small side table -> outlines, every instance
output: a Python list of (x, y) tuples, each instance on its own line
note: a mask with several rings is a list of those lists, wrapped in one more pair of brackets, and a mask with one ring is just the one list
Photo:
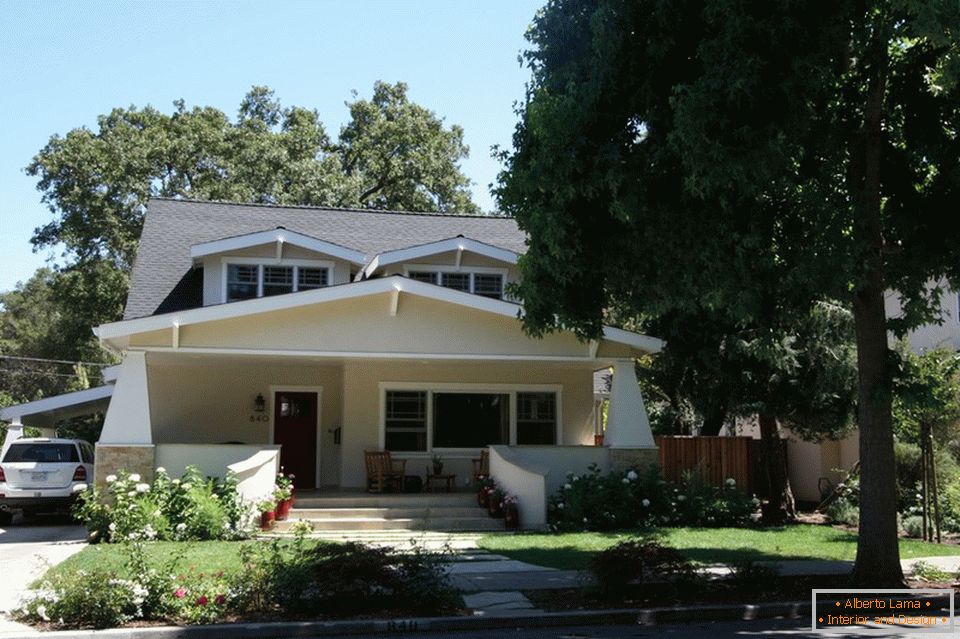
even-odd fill
[(435, 485), (439, 486), (440, 482), (445, 482), (445, 492), (451, 492), (455, 482), (456, 474), (432, 474), (428, 473), (426, 477), (425, 491), (430, 492), (434, 490)]

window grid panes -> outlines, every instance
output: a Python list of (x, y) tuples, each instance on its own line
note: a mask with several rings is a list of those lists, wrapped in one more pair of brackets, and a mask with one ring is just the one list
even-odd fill
[(470, 273), (465, 273), (445, 272), (441, 274), (440, 285), (444, 287), (466, 292), (470, 292)]
[(256, 265), (232, 264), (228, 265), (227, 276), (227, 300), (230, 301), (254, 298), (258, 296), (258, 289), (259, 267)]
[(300, 267), (298, 270), (298, 290), (306, 290), (324, 287), (328, 285), (328, 270), (324, 268), (314, 268)]
[(474, 281), (473, 292), (478, 295), (498, 299), (502, 297), (503, 291), (503, 276), (499, 274), (489, 274), (477, 273), (473, 275)]
[(269, 296), (293, 292), (293, 267), (287, 266), (263, 266), (263, 296)]
[(388, 391), (386, 395), (385, 418), (385, 449), (392, 451), (426, 451), (427, 437), (427, 391)]
[(552, 445), (556, 443), (556, 393), (542, 392), (534, 393), (522, 392), (517, 394), (517, 445)]
[(433, 284), (437, 284), (437, 273), (433, 272), (419, 271), (411, 271), (408, 276), (409, 278), (414, 280)]

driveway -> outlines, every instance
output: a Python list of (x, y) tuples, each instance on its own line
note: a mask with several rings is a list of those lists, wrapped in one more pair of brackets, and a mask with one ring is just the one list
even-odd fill
[[(59, 563), (82, 549), (85, 545), (86, 532), (84, 528), (72, 523), (67, 517), (40, 517), (34, 522), (27, 523), (17, 514), (11, 526), (0, 528), (0, 564), (3, 568), (3, 577), (0, 581), (0, 611), (7, 611), (16, 607), (28, 584), (43, 574), (49, 565)], [(0, 619), (0, 636), (17, 628), (22, 630), (24, 626)]]

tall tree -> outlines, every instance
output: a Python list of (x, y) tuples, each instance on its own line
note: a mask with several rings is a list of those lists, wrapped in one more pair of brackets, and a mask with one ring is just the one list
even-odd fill
[(514, 215), (533, 239), (521, 263), (527, 325), (534, 333), (564, 325), (588, 337), (599, 333), (605, 307), (654, 315), (704, 304), (760, 327), (773, 327), (780, 315), (805, 312), (819, 299), (840, 299), (853, 310), (859, 374), (858, 415), (862, 475), (860, 533), (855, 573), (858, 581), (876, 586), (902, 583), (897, 536), (889, 357), (883, 291), (894, 288), (904, 297), (905, 315), (888, 326), (899, 333), (936, 315), (939, 296), (926, 285), (942, 276), (960, 283), (960, 218), (953, 214), (960, 189), (960, 90), (960, 8), (954, 3), (903, 0), (816, 2), (791, 0), (750, 3), (737, 0), (662, 3), (651, 0), (554, 0), (539, 14), (528, 34), (532, 47), (526, 55), (533, 77), (499, 190), (501, 209)]

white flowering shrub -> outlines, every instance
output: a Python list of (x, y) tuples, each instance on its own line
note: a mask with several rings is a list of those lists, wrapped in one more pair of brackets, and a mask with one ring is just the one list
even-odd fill
[(742, 526), (750, 523), (759, 505), (758, 500), (739, 489), (733, 479), (729, 479), (721, 486), (709, 486), (696, 473), (687, 473), (680, 483), (672, 483), (664, 480), (655, 467), (641, 474), (634, 470), (602, 474), (595, 464), (588, 472), (580, 475), (568, 472), (567, 481), (549, 501), (548, 512), (551, 529), (561, 531), (594, 530), (620, 530), (666, 526)]
[(117, 542), (124, 541), (239, 539), (248, 537), (254, 522), (250, 506), (244, 503), (237, 492), (236, 481), (231, 475), (221, 480), (206, 478), (195, 466), (189, 466), (181, 478), (173, 478), (162, 468), (158, 468), (152, 485), (143, 481), (140, 475), (121, 472), (106, 477), (106, 495), (91, 487), (81, 495), (74, 513), (86, 526), (95, 541)]
[(13, 616), (22, 621), (37, 623), (45, 622), (56, 627), (87, 628), (106, 628), (113, 627), (144, 617), (143, 605), (147, 597), (147, 588), (133, 580), (120, 579), (108, 572), (91, 572), (79, 570), (65, 574), (58, 574), (42, 582), (38, 588), (29, 592), (21, 607), (13, 612)]

